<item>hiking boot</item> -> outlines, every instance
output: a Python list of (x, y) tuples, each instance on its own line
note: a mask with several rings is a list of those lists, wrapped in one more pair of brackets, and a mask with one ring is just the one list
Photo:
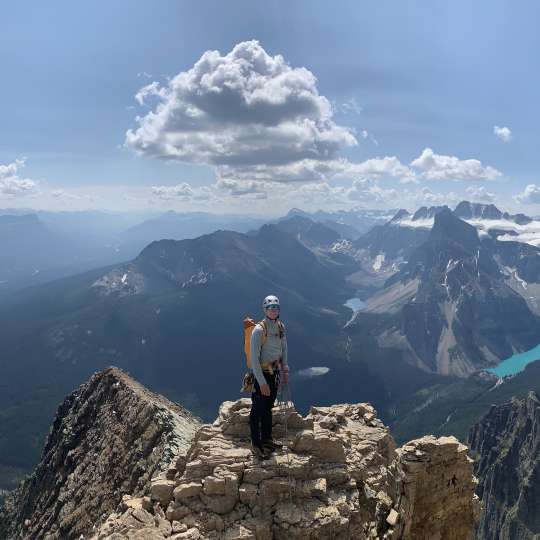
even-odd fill
[(284, 448), (282, 444), (272, 440), (269, 440), (262, 443), (262, 445), (263, 449), (267, 449), (270, 452)]
[(255, 458), (259, 460), (264, 460), (268, 458), (268, 452), (265, 448), (257, 446), (252, 443), (251, 446), (251, 450)]

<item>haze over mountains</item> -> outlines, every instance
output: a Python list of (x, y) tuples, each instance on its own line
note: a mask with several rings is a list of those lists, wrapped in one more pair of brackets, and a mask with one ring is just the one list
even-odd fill
[[(273, 290), (287, 306), (287, 323), (291, 333), (291, 343), (298, 355), (297, 368), (325, 365), (340, 354), (331, 347), (321, 347), (321, 340), (333, 341), (348, 313), (342, 304), (351, 293), (344, 282), (347, 266), (329, 256), (316, 255), (293, 236), (274, 225), (265, 225), (254, 236), (228, 231), (220, 231), (191, 240), (163, 240), (150, 243), (133, 262), (93, 271), (16, 293), (0, 308), (0, 321), (6, 332), (2, 336), (2, 381), (11, 381), (0, 398), (2, 410), (9, 411), (0, 428), (0, 445), (8, 466), (21, 467), (33, 460), (42, 442), (32, 434), (44, 432), (60, 395), (98, 368), (113, 364), (123, 367), (150, 385), (207, 417), (213, 414), (218, 403), (237, 391), (244, 361), (238, 348), (243, 318), (246, 314), (260, 315), (260, 291)], [(20, 422), (25, 415), (32, 418), (32, 426)], [(317, 340), (305, 339), (313, 333)]]
[[(0, 295), (15, 290), (133, 258), (147, 245), (154, 240), (166, 238), (178, 240), (200, 236), (220, 229), (244, 232), (255, 229), (267, 222), (267, 218), (228, 214), (221, 215), (202, 212), (190, 212), (180, 213), (172, 211), (152, 214), (137, 212), (118, 213), (93, 211), (79, 212), (56, 212), (8, 209), (0, 210), (0, 247), (2, 254), (0, 261)], [(313, 219), (336, 231), (338, 235), (355, 239), (373, 225), (384, 220), (385, 212), (356, 210), (344, 212), (318, 212), (313, 215)], [(282, 220), (297, 215), (311, 216), (307, 213), (293, 208)]]
[[(60, 399), (96, 371), (112, 364), (123, 368), (150, 387), (207, 419), (214, 417), (218, 403), (237, 395), (243, 368), (241, 321), (245, 315), (261, 316), (260, 300), (268, 291), (279, 295), (288, 332), (296, 407), (303, 412), (315, 401), (321, 404), (361, 400), (373, 403), (384, 420), (393, 425), (400, 440), (426, 433), (466, 435), (467, 428), (486, 411), (492, 401), (508, 399), (507, 388), (519, 395), (540, 385), (540, 371), (532, 368), (492, 390), (498, 378), (480, 371), (540, 341), (537, 301), (539, 277), (538, 247), (521, 241), (501, 239), (490, 224), (502, 219), (490, 206), (461, 203), (454, 212), (445, 207), (420, 208), (413, 216), (401, 210), (381, 223), (381, 214), (364, 214), (376, 224), (355, 238), (340, 233), (340, 226), (353, 227), (351, 214), (319, 214), (320, 219), (295, 210), (283, 219), (257, 227), (251, 218), (239, 223), (246, 232), (219, 230), (190, 239), (157, 239), (147, 244), (131, 261), (112, 264), (11, 294), (0, 306), (2, 360), (0, 366), (2, 422), (0, 426), (0, 486), (11, 486), (11, 480), (37, 462), (43, 438)], [(187, 223), (185, 230), (217, 224), (207, 216), (170, 215), (151, 221), (148, 230), (159, 231), (160, 223), (174, 233), (176, 223)], [(354, 314), (342, 304), (351, 297), (363, 298), (366, 306)], [(535, 220), (503, 215), (503, 220), (516, 226), (534, 225)], [(140, 229), (132, 238), (142, 238)], [(479, 405), (471, 408), (469, 399)]]

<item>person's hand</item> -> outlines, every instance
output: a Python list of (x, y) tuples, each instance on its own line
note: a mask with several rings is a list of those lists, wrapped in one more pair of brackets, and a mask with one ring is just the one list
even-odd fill
[(264, 396), (270, 396), (270, 388), (268, 384), (265, 384), (260, 386), (261, 394)]
[(288, 371), (284, 371), (281, 375), (281, 379), (283, 383), (283, 384), (287, 384), (289, 381), (289, 373)]

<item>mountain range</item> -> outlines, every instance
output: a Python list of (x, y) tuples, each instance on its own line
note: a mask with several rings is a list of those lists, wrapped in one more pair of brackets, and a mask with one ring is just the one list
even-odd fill
[[(537, 310), (538, 248), (532, 244), (482, 233), (488, 221), (500, 221), (500, 216), (485, 207), (467, 203), (470, 213), (461, 218), (447, 207), (421, 208), (412, 215), (401, 210), (384, 223), (375, 225), (357, 239), (341, 236), (325, 214), (319, 222), (294, 210), (290, 217), (243, 232), (221, 230), (186, 240), (165, 239), (152, 241), (132, 259), (18, 291), (6, 297), (0, 308), (2, 358), (0, 362), (0, 488), (8, 488), (37, 462), (42, 443), (59, 400), (94, 372), (112, 364), (124, 369), (152, 389), (185, 406), (204, 419), (212, 419), (219, 404), (237, 393), (245, 366), (242, 351), (242, 319), (247, 315), (262, 316), (260, 300), (270, 292), (281, 298), (291, 354), (294, 400), (299, 411), (305, 412), (314, 401), (323, 405), (341, 401), (371, 401), (401, 441), (425, 433), (466, 435), (468, 428), (494, 403), (509, 398), (507, 391), (525, 392), (540, 382), (532, 363), (526, 371), (501, 384), (496, 377), (482, 371), (510, 355), (538, 344), (540, 335)], [(353, 312), (343, 304), (353, 296), (364, 300), (364, 307)], [(524, 217), (503, 217), (521, 228)], [(473, 225), (469, 216), (476, 216), (484, 225)]]
[(279, 223), (295, 216), (313, 221), (339, 237), (356, 238), (372, 225), (384, 219), (384, 213), (376, 211), (318, 212), (310, 213), (294, 208), (284, 217), (268, 221), (267, 218), (244, 215), (169, 211), (164, 213), (136, 212), (119, 213), (92, 211), (38, 211), (19, 209), (0, 209), (0, 247), (2, 254), (0, 261), (0, 296), (19, 289), (116, 263), (132, 259), (147, 245), (156, 239), (170, 239), (179, 240), (198, 237), (221, 229), (245, 233), (257, 229), (265, 223)]
[[(536, 304), (537, 297), (528, 302), (525, 297), (534, 294), (529, 285), (535, 288), (540, 282), (539, 249), (514, 242), (501, 242), (488, 238), (481, 240), (476, 229), (445, 208), (434, 215), (434, 226), (430, 229), (427, 239), (410, 252), (407, 260), (366, 303), (365, 307), (356, 317), (350, 328), (363, 324), (363, 318), (377, 315), (379, 319), (376, 332), (379, 346), (402, 349), (409, 361), (423, 369), (445, 374), (467, 375), (481, 368), (495, 365), (515, 352), (529, 349), (537, 345), (540, 334), (540, 320), (536, 311), (530, 304)], [(527, 268), (527, 281), (520, 287), (516, 287), (516, 280), (521, 279), (519, 267)]]

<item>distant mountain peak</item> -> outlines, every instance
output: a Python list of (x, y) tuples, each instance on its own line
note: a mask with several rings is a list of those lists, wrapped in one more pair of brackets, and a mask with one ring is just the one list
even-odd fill
[(309, 217), (305, 215), (297, 214), (295, 214), (280, 220), (278, 223), (294, 223), (311, 224), (315, 223), (314, 220)]
[(445, 205), (443, 206), (433, 206), (429, 207), (423, 206), (416, 211), (412, 217), (413, 222), (414, 221), (422, 219), (429, 219), (433, 218), (440, 212), (445, 209), (450, 209)]
[(477, 247), (480, 242), (476, 228), (457, 217), (448, 207), (443, 207), (435, 214), (434, 223), (430, 235), (430, 241), (451, 240), (461, 245), (466, 248), (473, 249)]
[(390, 222), (394, 222), (399, 221), (405, 218), (408, 218), (412, 215), (405, 209), (399, 209), (396, 213), (390, 220)]
[(520, 225), (524, 225), (533, 221), (532, 218), (522, 213), (514, 214), (510, 214), (507, 212), (503, 212), (493, 204), (475, 203), (464, 200), (457, 205), (454, 212), (460, 218), (468, 220), (504, 220), (511, 221)]
[(284, 218), (288, 218), (296, 216), (302, 216), (307, 217), (309, 214), (305, 211), (301, 209), (294, 207), (289, 210)]
[(475, 203), (464, 200), (457, 205), (454, 211), (458, 217), (466, 219), (480, 218), (489, 219), (500, 219), (503, 217), (503, 213), (493, 204)]

